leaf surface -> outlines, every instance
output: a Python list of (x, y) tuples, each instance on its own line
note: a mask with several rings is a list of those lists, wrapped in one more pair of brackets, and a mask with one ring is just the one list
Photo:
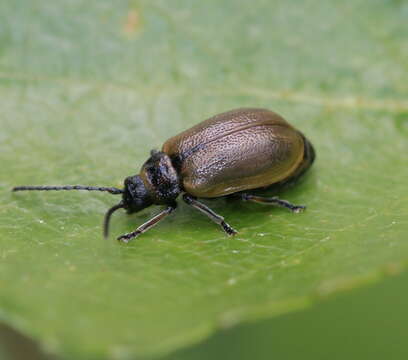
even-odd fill
[[(285, 1), (140, 1), (120, 2), (67, 0), (57, 2), (4, 0), (0, 5), (0, 166), (0, 319), (38, 341), (46, 349), (66, 358), (87, 359), (105, 357), (120, 359), (160, 355), (200, 340), (218, 328), (272, 316), (307, 306), (320, 297), (399, 271), (408, 260), (408, 199), (407, 186), (408, 88), (407, 5), (402, 1), (380, 2), (305, 1), (297, 4)], [(308, 176), (297, 186), (279, 195), (284, 199), (309, 206), (304, 214), (294, 214), (272, 207), (219, 200), (207, 203), (240, 232), (235, 238), (227, 238), (211, 221), (182, 204), (172, 216), (128, 246), (101, 241), (101, 222), (105, 211), (119, 199), (103, 193), (10, 193), (11, 186), (27, 184), (83, 184), (119, 187), (126, 176), (136, 174), (152, 148), (159, 148), (167, 138), (219, 112), (246, 106), (267, 107), (281, 114), (308, 136), (316, 148), (317, 160)], [(112, 235), (129, 232), (160, 210), (155, 206), (131, 216), (119, 212), (113, 217)]]

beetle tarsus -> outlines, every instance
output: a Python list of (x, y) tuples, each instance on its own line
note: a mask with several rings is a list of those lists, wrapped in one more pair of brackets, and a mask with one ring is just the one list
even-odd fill
[(294, 206), (291, 208), (289, 209), (294, 213), (299, 213), (303, 212), (306, 208), (306, 206), (300, 205), (296, 206)]
[(302, 205), (295, 205), (286, 200), (280, 199), (276, 196), (272, 197), (265, 197), (248, 194), (244, 193), (245, 194), (241, 194), (241, 196), (242, 200), (246, 201), (250, 201), (258, 203), (270, 204), (289, 209), (290, 211), (294, 213), (298, 213), (303, 212), (306, 208), (306, 206)]
[(139, 236), (142, 232), (136, 230), (136, 231), (122, 235), (117, 238), (118, 241), (126, 244), (131, 240)]
[(222, 221), (221, 224), (222, 227), (225, 232), (230, 236), (236, 235), (238, 232), (228, 224), (224, 221)]

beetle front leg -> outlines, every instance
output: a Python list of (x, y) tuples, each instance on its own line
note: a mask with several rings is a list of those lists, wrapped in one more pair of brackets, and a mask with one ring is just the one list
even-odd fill
[(237, 231), (233, 229), (230, 225), (225, 222), (223, 217), (217, 214), (212, 210), (208, 207), (202, 203), (196, 200), (193, 196), (186, 194), (183, 195), (183, 200), (189, 205), (190, 205), (203, 213), (208, 216), (211, 220), (220, 225), (225, 232), (229, 235), (233, 235), (237, 234)]
[(295, 213), (299, 213), (305, 210), (307, 206), (299, 205), (295, 205), (285, 200), (280, 199), (277, 197), (265, 197), (252, 195), (250, 194), (243, 193), (241, 194), (240, 195), (241, 199), (245, 201), (250, 201), (258, 203), (270, 204), (289, 209), (291, 211)]
[(176, 209), (178, 203), (174, 203), (162, 211), (151, 219), (140, 226), (134, 231), (130, 233), (122, 235), (117, 238), (117, 240), (122, 242), (127, 243), (132, 239), (137, 237), (141, 234), (145, 232), (154, 226), (159, 222), (166, 217)]

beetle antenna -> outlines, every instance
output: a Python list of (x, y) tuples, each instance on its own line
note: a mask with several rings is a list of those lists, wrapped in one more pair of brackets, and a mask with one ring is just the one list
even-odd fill
[(117, 210), (121, 208), (124, 208), (124, 202), (122, 201), (120, 202), (109, 209), (106, 213), (104, 218), (103, 231), (103, 232), (105, 239), (108, 237), (109, 231), (109, 225), (110, 219), (113, 213)]
[(77, 190), (98, 191), (103, 191), (108, 192), (115, 195), (118, 194), (122, 194), (124, 190), (113, 187), (97, 187), (93, 186), (73, 185), (67, 185), (65, 186), (19, 186), (12, 189), (13, 192), (20, 191), (50, 191), (54, 190), (58, 191), (63, 190)]

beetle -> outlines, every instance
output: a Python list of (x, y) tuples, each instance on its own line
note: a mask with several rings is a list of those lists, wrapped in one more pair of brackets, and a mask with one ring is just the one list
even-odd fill
[(132, 232), (119, 236), (118, 240), (126, 243), (153, 227), (176, 209), (178, 196), (182, 194), (182, 199), (189, 205), (205, 214), (229, 235), (233, 235), (237, 233), (222, 217), (197, 199), (202, 198), (208, 199), (226, 197), (283, 207), (297, 213), (305, 209), (305, 206), (292, 204), (275, 196), (271, 197), (260, 196), (256, 194), (260, 190), (280, 188), (294, 183), (310, 168), (315, 158), (314, 148), (304, 135), (279, 115), (269, 110), (256, 108), (240, 108), (216, 115), (169, 139), (163, 145), (161, 151), (152, 150), (149, 158), (143, 165), (139, 174), (125, 178), (123, 189), (111, 187), (100, 187), (76, 185), (58, 186), (15, 186), (12, 191), (37, 190), (43, 191), (54, 190), (78, 190), (101, 191), (122, 195), (121, 201), (106, 211), (103, 228), (104, 236), (108, 237), (110, 218), (117, 209), (125, 209), (129, 215), (152, 205), (165, 205), (162, 211)]

